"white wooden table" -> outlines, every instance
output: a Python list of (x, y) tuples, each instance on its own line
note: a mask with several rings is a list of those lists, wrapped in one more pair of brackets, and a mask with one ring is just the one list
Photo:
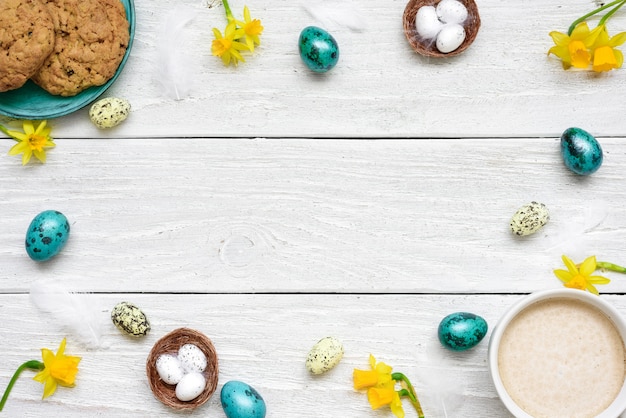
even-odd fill
[[(226, 26), (222, 5), (199, 0), (135, 1), (137, 25), (132, 54), (123, 72), (105, 96), (126, 97), (134, 108), (128, 120), (113, 130), (99, 130), (90, 123), (87, 108), (51, 121), (57, 147), (48, 152), (48, 163), (22, 166), (20, 159), (6, 154), (13, 141), (0, 138), (0, 298), (0, 386), (3, 390), (17, 365), (40, 356), (40, 347), (56, 349), (62, 337), (68, 336), (68, 353), (83, 356), (75, 389), (62, 388), (42, 402), (42, 388), (27, 371), (17, 383), (4, 411), (4, 416), (161, 417), (180, 415), (153, 398), (145, 373), (145, 360), (155, 341), (173, 329), (189, 326), (210, 336), (219, 354), (220, 374), (217, 394), (191, 415), (224, 417), (218, 391), (229, 380), (243, 380), (257, 389), (267, 402), (268, 417), (391, 417), (389, 410), (371, 411), (365, 395), (352, 389), (352, 369), (365, 367), (370, 353), (413, 379), (427, 417), (507, 417), (486, 370), (488, 337), (475, 348), (458, 354), (445, 350), (436, 339), (438, 322), (449, 313), (466, 310), (485, 317), (492, 330), (505, 310), (525, 293), (562, 286), (552, 273), (564, 252), (577, 261), (593, 253), (603, 260), (625, 263), (626, 185), (624, 178), (626, 69), (603, 74), (563, 70), (558, 60), (548, 56), (550, 30), (565, 31), (572, 20), (595, 7), (593, 0), (551, 1), (478, 0), (483, 25), (473, 46), (459, 57), (444, 60), (426, 59), (413, 53), (402, 32), (403, 0), (340, 2), (352, 8), (360, 31), (341, 21), (318, 21), (308, 10), (338, 3), (276, 0), (245, 2), (265, 27), (260, 48), (239, 68), (225, 67), (211, 52), (212, 28)], [(44, 316), (29, 302), (30, 285), (39, 280), (53, 281), (74, 292), (86, 292), (104, 319), (103, 348), (86, 349), (58, 323)], [(162, 18), (183, 5), (196, 11), (181, 48), (192, 60), (193, 91), (181, 101), (163, 95), (156, 79), (157, 46)], [(71, 238), (61, 254), (47, 263), (34, 263), (25, 253), (23, 241), (27, 225), (38, 212), (48, 209), (60, 210), (71, 220)], [(604, 148), (604, 165), (591, 177), (578, 177), (563, 167), (557, 138), (571, 125), (593, 132)], [(325, 26), (336, 38), (342, 51), (338, 66), (326, 75), (314, 75), (303, 66), (296, 49), (299, 32), (307, 25)], [(338, 368), (313, 378), (303, 366), (307, 352), (320, 338), (333, 335), (344, 343), (345, 355)], [(112, 306), (125, 300), (138, 304), (149, 317), (153, 331), (144, 339), (129, 339), (108, 320)], [(515, 210), (533, 200), (547, 204), (552, 221), (539, 233), (522, 240), (510, 234), (508, 223)], [(626, 314), (626, 277), (607, 272), (613, 282), (600, 288), (603, 296)], [(624, 13), (609, 22), (612, 34), (626, 29)], [(237, 15), (245, 3), (230, 1)], [(417, 416), (406, 402), (407, 417)]]

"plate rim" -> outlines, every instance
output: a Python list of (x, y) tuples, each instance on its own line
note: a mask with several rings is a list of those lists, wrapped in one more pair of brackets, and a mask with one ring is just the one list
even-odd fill
[[(56, 111), (52, 109), (46, 113), (36, 114), (27, 112), (21, 113), (5, 109), (0, 101), (0, 114), (11, 118), (22, 119), (32, 119), (37, 120), (52, 119), (67, 115), (82, 109), (95, 101), (107, 91), (110, 86), (114, 83), (121, 73), (130, 55), (134, 39), (136, 23), (134, 0), (120, 0), (125, 9), (127, 19), (129, 22), (129, 41), (124, 55), (118, 66), (114, 75), (104, 84), (100, 86), (93, 86), (89, 89), (96, 88), (96, 91), (91, 94), (83, 100), (79, 100), (75, 103), (66, 108)], [(82, 92), (71, 98), (79, 98)], [(30, 79), (26, 83), (33, 83)], [(11, 91), (19, 91), (21, 88)], [(58, 97), (48, 93), (52, 97)], [(83, 92), (88, 92), (88, 89)]]

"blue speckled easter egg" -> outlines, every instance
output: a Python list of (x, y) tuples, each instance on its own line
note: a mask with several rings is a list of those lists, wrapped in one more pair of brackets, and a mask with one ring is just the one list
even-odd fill
[(228, 381), (222, 388), (220, 396), (221, 398), (221, 403), (225, 413), (228, 418), (264, 418), (266, 414), (266, 407), (265, 402), (258, 392), (246, 383), (238, 381)]
[(26, 235), (25, 244), (26, 250), (31, 259), (38, 261), (45, 261), (58, 254), (65, 245), (69, 237), (70, 226), (66, 217), (60, 212), (53, 210), (47, 210), (40, 213), (33, 219), (28, 228)]
[(321, 73), (326, 72), (333, 68), (337, 64), (339, 57), (339, 48), (337, 43), (333, 36), (323, 29), (314, 26), (310, 26), (303, 29), (299, 38), (299, 53), (306, 66), (313, 71)]
[(456, 312), (445, 317), (440, 323), (438, 329), (438, 336), (442, 345), (447, 348), (454, 351), (460, 351), (467, 350), (477, 345), (486, 335), (488, 328), (487, 322), (481, 317), (472, 313), (462, 312)]
[(572, 127), (564, 131), (561, 137), (561, 152), (565, 165), (573, 172), (580, 175), (589, 175), (598, 170), (602, 163), (603, 159), (603, 155), (601, 147), (597, 140), (590, 134), (583, 129)]

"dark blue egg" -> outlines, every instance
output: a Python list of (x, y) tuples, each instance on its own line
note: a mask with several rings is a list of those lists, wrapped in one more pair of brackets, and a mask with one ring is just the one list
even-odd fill
[(26, 250), (31, 259), (38, 261), (45, 261), (57, 255), (65, 245), (69, 237), (70, 227), (67, 218), (60, 212), (53, 210), (47, 210), (40, 213), (31, 221), (26, 234), (25, 244)]
[(581, 175), (590, 175), (599, 169), (603, 160), (603, 155), (601, 147), (597, 140), (590, 134), (583, 129), (572, 127), (564, 131), (562, 135), (560, 144), (562, 157), (566, 166), (575, 173)]
[(487, 322), (481, 316), (466, 312), (456, 312), (445, 317), (440, 323), (438, 329), (438, 336), (442, 345), (447, 348), (454, 351), (460, 351), (467, 350), (477, 345), (486, 335), (488, 328)]
[(313, 71), (321, 73), (326, 72), (333, 68), (337, 64), (339, 57), (339, 48), (337, 43), (333, 36), (323, 29), (314, 26), (310, 26), (303, 29), (299, 38), (299, 52), (302, 59), (306, 66)]
[(222, 388), (220, 396), (221, 398), (221, 403), (225, 413), (228, 418), (264, 418), (266, 414), (266, 407), (265, 402), (259, 393), (249, 385), (243, 382), (237, 381), (228, 381)]

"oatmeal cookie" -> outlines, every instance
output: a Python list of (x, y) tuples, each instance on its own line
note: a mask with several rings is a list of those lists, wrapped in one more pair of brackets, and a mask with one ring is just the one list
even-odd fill
[(0, 0), (0, 93), (19, 88), (36, 72), (53, 50), (55, 39), (54, 26), (50, 13), (40, 0)]
[(53, 51), (32, 79), (38, 85), (53, 95), (73, 96), (90, 87), (105, 84), (115, 73), (125, 54), (129, 41), (129, 23), (126, 17), (125, 10), (120, 0), (44, 0), (53, 19), (56, 35), (55, 46)]

